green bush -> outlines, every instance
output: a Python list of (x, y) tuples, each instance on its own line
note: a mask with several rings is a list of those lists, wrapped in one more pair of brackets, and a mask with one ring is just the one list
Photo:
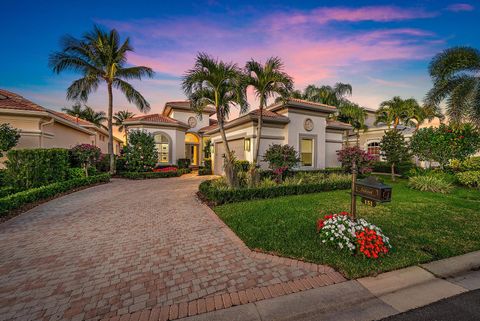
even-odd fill
[(0, 187), (5, 186), (6, 184), (6, 171), (4, 169), (0, 169)]
[(184, 174), (190, 173), (192, 169), (179, 169), (175, 171), (159, 172), (125, 172), (121, 174), (124, 178), (136, 180), (145, 179), (165, 178), (172, 177), (178, 177)]
[(480, 171), (480, 156), (476, 156), (478, 157), (470, 157), (466, 159), (460, 163), (460, 170), (463, 171)]
[(85, 177), (85, 173), (83, 169), (81, 168), (76, 167), (74, 168), (69, 168), (68, 171), (68, 179), (74, 179), (81, 178)]
[(298, 185), (292, 185), (282, 184), (273, 186), (269, 181), (273, 181), (270, 179), (262, 179), (263, 187), (233, 189), (228, 187), (223, 178), (219, 179), (205, 181), (200, 184), (199, 189), (200, 193), (207, 199), (217, 204), (229, 203), (255, 199), (260, 199), (291, 195), (297, 195), (350, 188), (351, 180), (346, 180), (343, 178), (338, 180), (333, 179), (329, 180), (325, 179), (315, 183)]
[(11, 211), (21, 207), (29, 203), (35, 202), (52, 197), (58, 194), (69, 191), (69, 190), (83, 186), (104, 182), (108, 182), (110, 179), (110, 174), (102, 174), (100, 175), (82, 178), (79, 178), (58, 182), (43, 186), (26, 190), (1, 198), (0, 199), (0, 216), (6, 214)]
[(69, 160), (68, 150), (55, 148), (53, 149), (32, 149), (12, 150), (8, 151), (6, 164), (7, 168), (6, 173), (6, 178), (9, 185), (23, 190), (50, 184), (52, 183), (66, 180), (68, 176)]
[(469, 187), (480, 188), (480, 170), (476, 170), (478, 171), (468, 171), (457, 173), (456, 176), (457, 179), (460, 184), (464, 185)]
[(126, 164), (126, 160), (124, 156), (121, 156), (116, 158), (116, 165), (115, 167), (117, 172), (123, 172), (127, 170)]
[[(395, 165), (395, 173), (403, 176), (404, 175), (408, 175), (409, 171), (415, 168), (415, 164), (409, 161), (405, 161), (407, 162), (402, 162), (397, 165)], [(391, 169), (390, 165), (386, 162), (380, 161), (378, 161), (373, 164), (373, 172), (386, 173), (390, 173)]]
[(124, 147), (125, 163), (128, 171), (133, 172), (150, 172), (154, 167), (158, 159), (158, 152), (156, 148), (154, 136), (147, 132), (139, 130), (134, 130), (128, 133), (128, 144)]
[(0, 198), (2, 198), (15, 193), (17, 191), (12, 187), (6, 186), (8, 187), (0, 187)]
[(181, 158), (177, 160), (177, 164), (178, 168), (183, 169), (189, 168), (190, 164), (190, 159), (182, 158)]
[(207, 169), (212, 169), (212, 160), (210, 159), (204, 159), (204, 167)]
[(250, 162), (246, 160), (236, 160), (234, 164), (236, 172), (248, 172), (250, 167)]
[(212, 175), (212, 169), (210, 168), (199, 168), (198, 173), (199, 176), (210, 175)]
[(451, 183), (440, 176), (432, 175), (421, 175), (419, 176), (415, 176), (409, 178), (408, 186), (413, 189), (432, 192), (445, 194), (450, 193), (453, 188), (453, 186)]
[[(101, 154), (99, 158), (96, 162), (95, 164), (95, 168), (100, 172), (109, 172), (110, 164), (110, 155), (108, 154)], [(118, 160), (116, 156), (115, 159), (116, 164), (118, 164)], [(115, 170), (120, 171), (117, 166)], [(122, 170), (124, 169), (123, 167)]]

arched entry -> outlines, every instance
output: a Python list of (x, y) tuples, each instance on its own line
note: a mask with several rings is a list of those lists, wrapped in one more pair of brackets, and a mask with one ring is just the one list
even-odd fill
[(162, 132), (158, 132), (154, 134), (155, 143), (157, 148), (158, 156), (158, 163), (163, 164), (170, 164), (172, 163), (171, 158), (172, 154), (171, 150), (172, 146), (171, 137), (166, 134)]
[(190, 160), (190, 164), (194, 166), (198, 166), (199, 164), (199, 157), (200, 141), (199, 137), (195, 134), (191, 133), (186, 133), (185, 136), (185, 157)]

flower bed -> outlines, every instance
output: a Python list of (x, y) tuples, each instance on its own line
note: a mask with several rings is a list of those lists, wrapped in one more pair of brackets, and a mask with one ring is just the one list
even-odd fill
[(353, 220), (346, 211), (338, 214), (327, 215), (317, 221), (317, 231), (320, 235), (321, 241), (324, 244), (339, 248), (341, 250), (345, 250), (355, 254), (361, 254), (368, 258), (376, 259), (385, 254), (387, 254), (391, 246), (389, 242), (389, 238), (382, 233), (381, 229), (363, 219)]
[(119, 174), (124, 178), (137, 180), (142, 179), (168, 178), (169, 177), (178, 177), (184, 174), (192, 172), (191, 171), (191, 169), (178, 169), (165, 171), (162, 169), (157, 170), (159, 171), (145, 172), (126, 172)]
[(101, 175), (79, 178), (58, 182), (43, 186), (26, 190), (1, 198), (0, 199), (0, 216), (6, 215), (11, 211), (19, 208), (25, 205), (46, 199), (79, 187), (110, 181), (110, 174), (101, 174)]

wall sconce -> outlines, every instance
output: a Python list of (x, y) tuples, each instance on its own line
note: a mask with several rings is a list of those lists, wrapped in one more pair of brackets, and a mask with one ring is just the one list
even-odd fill
[(251, 147), (251, 142), (250, 138), (245, 138), (244, 141), (244, 150), (246, 151), (250, 151)]

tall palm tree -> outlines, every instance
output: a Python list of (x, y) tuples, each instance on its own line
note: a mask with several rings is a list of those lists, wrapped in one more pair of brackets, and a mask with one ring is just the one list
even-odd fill
[(84, 113), (84, 119), (96, 125), (97, 126), (103, 126), (103, 122), (107, 119), (106, 115), (104, 111), (97, 112), (92, 108), (88, 106), (85, 106)]
[(125, 139), (127, 143), (128, 141), (128, 132), (123, 123), (126, 119), (131, 118), (135, 116), (135, 114), (127, 110), (122, 110), (117, 112), (113, 115), (113, 119), (115, 120), (114, 125), (117, 126), (119, 132), (123, 132), (125, 129)]
[(129, 102), (135, 104), (140, 111), (147, 112), (151, 109), (146, 99), (126, 80), (139, 79), (146, 77), (153, 77), (154, 72), (151, 68), (140, 66), (126, 67), (127, 59), (127, 53), (133, 51), (129, 38), (122, 42), (117, 31), (113, 29), (107, 32), (94, 25), (93, 30), (87, 33), (80, 39), (67, 35), (61, 39), (61, 50), (50, 55), (49, 65), (56, 74), (68, 70), (78, 72), (83, 76), (71, 84), (67, 90), (67, 99), (74, 100), (87, 101), (90, 94), (98, 89), (100, 83), (106, 83), (108, 94), (108, 112), (107, 116), (109, 137), (108, 150), (110, 157), (110, 173), (115, 173), (115, 161), (113, 147), (112, 121), (113, 113), (113, 88), (120, 90), (125, 96)]
[(228, 117), (232, 106), (240, 106), (240, 113), (244, 113), (248, 108), (248, 104), (246, 98), (246, 92), (245, 81), (241, 71), (235, 63), (226, 63), (210, 56), (205, 53), (199, 53), (196, 58), (195, 64), (193, 68), (187, 71), (183, 78), (182, 87), (186, 95), (191, 102), (192, 109), (199, 113), (207, 106), (212, 106), (215, 108), (220, 132), (226, 152), (225, 172), (227, 181), (231, 186), (235, 185), (234, 157), (229, 147), (224, 128), (225, 121)]
[[(352, 94), (352, 86), (349, 84), (338, 82), (333, 86), (323, 85), (319, 87), (312, 84), (307, 86), (303, 91), (297, 90), (292, 91), (289, 98), (297, 98), (319, 103), (335, 106), (339, 106), (343, 102), (347, 101), (347, 97)], [(277, 97), (276, 102), (283, 100), (283, 97)]]
[(338, 113), (334, 117), (335, 119), (349, 124), (353, 127), (353, 131), (356, 136), (356, 145), (359, 146), (360, 131), (366, 131), (368, 128), (365, 123), (367, 118), (367, 114), (366, 110), (357, 104), (350, 102), (343, 102), (338, 108)]
[(67, 108), (67, 107), (62, 108), (62, 111), (69, 115), (74, 117), (83, 119), (84, 115), (84, 111), (80, 103), (75, 103), (71, 108)]
[(415, 99), (411, 98), (405, 100), (398, 96), (396, 96), (391, 99), (384, 101), (380, 104), (380, 108), (376, 111), (376, 120), (374, 124), (376, 125), (379, 123), (384, 123), (390, 128), (393, 124), (393, 129), (397, 129), (398, 125), (403, 124), (407, 124), (412, 111), (418, 103)]
[(253, 157), (253, 172), (258, 162), (258, 157), (260, 148), (260, 144), (263, 121), (263, 111), (267, 104), (268, 99), (278, 95), (286, 97), (293, 91), (293, 81), (291, 77), (283, 71), (284, 66), (283, 63), (279, 57), (272, 57), (266, 60), (264, 65), (252, 59), (246, 63), (245, 69), (246, 77), (246, 85), (252, 87), (256, 96), (259, 100), (259, 113), (257, 127), (257, 141)]
[(470, 47), (455, 47), (446, 50), (436, 55), (432, 60), (429, 66), (429, 72), (433, 82), (433, 87), (427, 94), (425, 100), (426, 105), (438, 106), (445, 99), (446, 103), (447, 114), (450, 121), (457, 124), (463, 121), (470, 121), (480, 126), (480, 50)]
[(421, 106), (421, 105), (417, 103), (413, 104), (413, 108), (410, 110), (410, 114), (408, 118), (408, 123), (412, 122), (415, 127), (415, 131), (418, 131), (422, 123), (427, 120), (430, 121), (436, 118), (443, 120), (444, 118), (443, 114), (438, 106), (429, 105), (425, 105)]

